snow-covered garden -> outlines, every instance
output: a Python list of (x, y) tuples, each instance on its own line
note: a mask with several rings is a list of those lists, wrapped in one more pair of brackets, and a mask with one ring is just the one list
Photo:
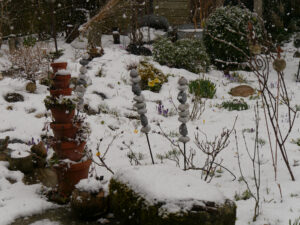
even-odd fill
[[(296, 54), (300, 39), (296, 33), (280, 45), (275, 45), (265, 34), (265, 29), (249, 10), (241, 11), (236, 7), (221, 7), (206, 22), (202, 39), (187, 39), (173, 40), (176, 36), (167, 37), (170, 32), (144, 27), (129, 35), (121, 34), (116, 30), (111, 34), (97, 34), (86, 35), (85, 29), (93, 33), (98, 26), (87, 29), (88, 23), (81, 27), (82, 33), (69, 44), (64, 37), (57, 37), (58, 52), (52, 39), (37, 41), (35, 35), (23, 37), (20, 46), (12, 42), (13, 37), (2, 43), (0, 54), (0, 225), (15, 224), (49, 225), (64, 224), (159, 224), (272, 225), (299, 225), (300, 216), (300, 169), (300, 133), (299, 112), (300, 108), (299, 59)], [(75, 212), (81, 219), (66, 212), (67, 220), (54, 215), (65, 214), (63, 210)], [(223, 32), (217, 27), (223, 20), (229, 21)], [(64, 109), (64, 118), (58, 118), (55, 109)], [(233, 30), (236, 23), (243, 24), (237, 30)], [(71, 181), (71, 173), (78, 176)], [(240, 16), (240, 21), (229, 20)], [(67, 84), (63, 84), (62, 79), (68, 79)], [(78, 165), (85, 168), (85, 172), (80, 170)], [(62, 147), (71, 143), (71, 147)]]

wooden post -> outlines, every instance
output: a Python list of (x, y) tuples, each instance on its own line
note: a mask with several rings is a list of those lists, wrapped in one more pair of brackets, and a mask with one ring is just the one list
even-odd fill
[(261, 17), (263, 16), (263, 1), (261, 0), (254, 0), (254, 12), (256, 12), (260, 18)]

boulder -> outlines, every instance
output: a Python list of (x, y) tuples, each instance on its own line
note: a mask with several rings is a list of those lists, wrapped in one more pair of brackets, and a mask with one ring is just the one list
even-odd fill
[(35, 93), (35, 92), (37, 88), (36, 83), (32, 82), (30, 82), (26, 84), (26, 91), (30, 93)]
[(251, 87), (247, 85), (239, 85), (239, 86), (232, 88), (229, 93), (230, 94), (233, 96), (240, 97), (247, 97), (253, 95), (255, 92), (255, 90)]
[[(295, 58), (300, 58), (300, 52), (298, 51), (296, 51), (293, 56)], [(1, 77), (0, 79), (1, 81)]]
[(4, 99), (8, 102), (12, 103), (17, 102), (22, 102), (24, 101), (24, 97), (20, 94), (16, 93), (7, 93), (4, 97)]
[(153, 165), (149, 166), (133, 167), (123, 169), (117, 172), (111, 180), (109, 186), (110, 206), (115, 216), (121, 220), (124, 224), (139, 225), (200, 225), (234, 225), (236, 218), (236, 206), (234, 202), (225, 198), (221, 192), (215, 187), (201, 180), (201, 176), (194, 173), (189, 173), (189, 171), (183, 171), (175, 167), (170, 167), (163, 165)]
[(35, 172), (35, 176), (37, 179), (37, 181), (40, 181), (44, 186), (53, 188), (57, 186), (58, 182), (57, 176), (55, 170), (50, 168), (38, 168), (40, 169), (35, 169), (34, 174)]
[(40, 183), (47, 187), (51, 188), (55, 188), (57, 186), (58, 182), (57, 176), (55, 171), (53, 169), (49, 168), (37, 168), (32, 171), (32, 173), (26, 174), (24, 177), (23, 182), (26, 184), (30, 185)]

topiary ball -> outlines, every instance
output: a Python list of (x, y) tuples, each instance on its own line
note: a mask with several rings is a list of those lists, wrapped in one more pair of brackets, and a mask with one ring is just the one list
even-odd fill
[[(255, 14), (251, 12), (247, 9), (243, 9), (236, 6), (228, 6), (216, 9), (210, 16), (207, 20), (204, 32), (204, 41), (207, 51), (210, 56), (212, 63), (216, 65), (218, 69), (222, 69), (235, 67), (237, 66), (229, 62), (234, 62), (241, 63), (246, 61), (247, 57), (250, 53), (248, 36), (249, 32), (248, 27), (249, 21), (253, 25), (253, 29), (259, 41), (262, 39), (262, 26), (259, 20)], [(234, 45), (242, 51), (237, 50), (235, 47), (231, 46)]]

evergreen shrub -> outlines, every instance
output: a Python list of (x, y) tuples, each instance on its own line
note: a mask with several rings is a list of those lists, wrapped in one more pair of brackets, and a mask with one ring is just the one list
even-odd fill
[(195, 73), (204, 72), (208, 71), (210, 64), (210, 60), (207, 53), (205, 48), (201, 40), (195, 39), (185, 39), (179, 40), (174, 43), (172, 43), (169, 39), (165, 38), (160, 38), (154, 43), (153, 48), (153, 54), (154, 60), (158, 62), (162, 65), (166, 65), (170, 67), (182, 68)]
[[(259, 20), (255, 14), (251, 12), (247, 9), (243, 9), (236, 6), (228, 6), (219, 8), (213, 13), (209, 17), (206, 22), (204, 33), (204, 43), (206, 47), (207, 52), (212, 60), (212, 63), (217, 66), (218, 69), (229, 69), (237, 66), (229, 62), (240, 63), (247, 61), (245, 55), (249, 55), (250, 51), (249, 50), (248, 30), (249, 22), (253, 25), (253, 28), (259, 40), (262, 38), (262, 26)], [(235, 47), (239, 48), (242, 52), (236, 49)]]

